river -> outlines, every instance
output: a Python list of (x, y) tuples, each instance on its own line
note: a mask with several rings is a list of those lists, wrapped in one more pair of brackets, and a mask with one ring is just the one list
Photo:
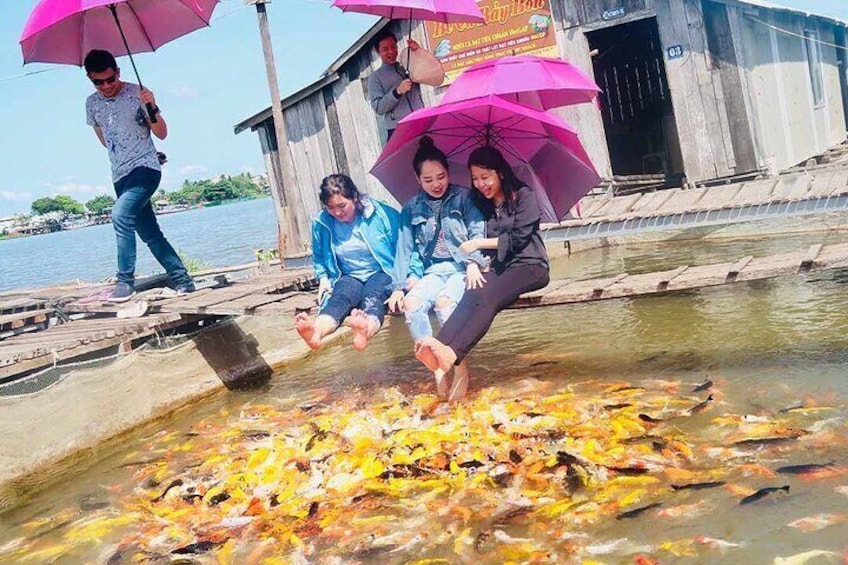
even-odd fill
[[(776, 558), (803, 555), (785, 563), (841, 563), (848, 532), (848, 378), (848, 312), (844, 305), (848, 278), (842, 270), (667, 295), (502, 313), (470, 358), (473, 374), (468, 401), (450, 410), (424, 411), (433, 398), (430, 378), (413, 357), (405, 324), (393, 323), (373, 340), (364, 356), (344, 342), (283, 368), (263, 390), (223, 393), (127, 437), (123, 446), (80, 474), (57, 483), (0, 519), (0, 557), (20, 563), (429, 563), (784, 563)], [(846, 239), (809, 234), (777, 238), (646, 245), (593, 250), (554, 262), (555, 277), (586, 278), (732, 260), (748, 254), (759, 256)], [(790, 465), (812, 465), (805, 474)]]
[[(0, 291), (49, 286), (77, 280), (95, 282), (115, 275), (116, 261), (115, 237), (112, 225), (108, 224), (35, 236), (0, 241)], [(165, 236), (184, 257), (214, 267), (247, 263), (255, 260), (254, 250), (276, 247), (276, 221), (273, 202), (269, 197), (219, 206), (200, 208), (184, 212), (157, 216)], [(163, 271), (145, 245), (139, 240), (138, 250), (137, 277)]]

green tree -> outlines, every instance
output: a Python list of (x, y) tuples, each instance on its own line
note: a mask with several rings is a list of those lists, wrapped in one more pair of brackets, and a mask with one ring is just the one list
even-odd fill
[(85, 214), (85, 208), (81, 203), (66, 195), (59, 195), (53, 198), (49, 197), (43, 197), (38, 199), (31, 204), (31, 208), (34, 214), (41, 215), (57, 211), (69, 214)]
[(60, 210), (69, 214), (80, 215), (85, 214), (85, 208), (83, 204), (66, 195), (59, 195), (54, 198), (54, 200), (58, 205)]
[(88, 201), (85, 205), (90, 212), (96, 214), (103, 214), (106, 208), (110, 208), (114, 206), (115, 202), (114, 198), (108, 195), (100, 195)]
[(43, 197), (34, 201), (31, 205), (32, 212), (36, 215), (41, 215), (60, 210), (59, 206), (52, 197)]

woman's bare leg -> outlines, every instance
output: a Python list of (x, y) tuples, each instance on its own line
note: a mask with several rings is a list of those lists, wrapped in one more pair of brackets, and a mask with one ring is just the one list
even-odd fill
[(321, 347), (323, 337), (333, 332), (337, 326), (335, 320), (329, 316), (319, 315), (313, 320), (307, 313), (301, 312), (295, 316), (295, 326), (298, 333), (311, 349), (316, 350)]

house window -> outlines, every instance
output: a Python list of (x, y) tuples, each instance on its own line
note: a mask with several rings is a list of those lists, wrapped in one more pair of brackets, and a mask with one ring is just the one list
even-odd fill
[(806, 45), (807, 59), (812, 89), (814, 105), (819, 106), (824, 103), (824, 94), (820, 46), (817, 32), (805, 29), (804, 34)]

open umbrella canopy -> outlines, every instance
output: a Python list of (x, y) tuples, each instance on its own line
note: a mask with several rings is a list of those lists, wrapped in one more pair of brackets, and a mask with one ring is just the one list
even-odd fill
[(449, 23), (467, 22), (472, 23), (485, 23), (485, 19), (475, 0), (335, 0), (332, 5), (345, 11), (369, 14), (391, 19), (400, 19), (444, 22)]
[(601, 90), (596, 83), (580, 69), (563, 60), (529, 55), (504, 57), (476, 64), (465, 70), (450, 86), (442, 99), (442, 103), (451, 103), (493, 94), (542, 110), (592, 101)]
[[(91, 49), (104, 49), (116, 56), (153, 51), (164, 44), (202, 27), (208, 26), (218, 0), (42, 0), (33, 10), (25, 26), (20, 40), (24, 63), (38, 62), (82, 65), (85, 56)], [(129, 48), (128, 52), (109, 5), (114, 5)]]
[(559, 221), (575, 203), (601, 180), (580, 142), (577, 133), (565, 122), (553, 115), (494, 96), (480, 98), (418, 110), (400, 121), (396, 130), (371, 171), (401, 203), (416, 193), (419, 187), (411, 164), (420, 139), (424, 134), (432, 137), (435, 143), (448, 157), (452, 182), (470, 186), (470, 175), (466, 167), (469, 154), (479, 146), (491, 145), (499, 149), (521, 179), (537, 191), (543, 211), (543, 221)]

